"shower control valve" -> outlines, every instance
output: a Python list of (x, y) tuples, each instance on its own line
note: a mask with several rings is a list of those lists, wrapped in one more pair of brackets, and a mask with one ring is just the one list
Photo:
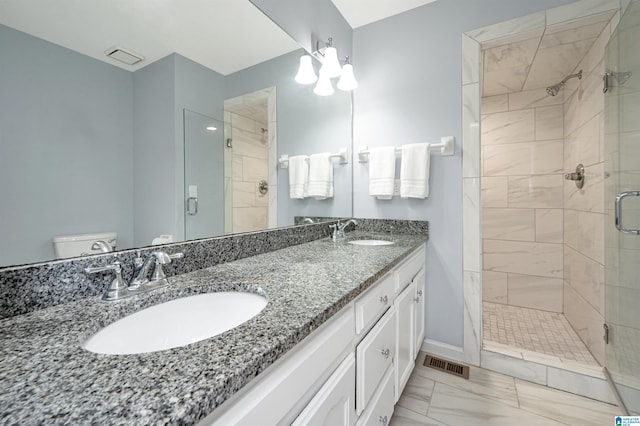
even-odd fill
[(576, 167), (575, 172), (566, 173), (565, 175), (565, 179), (568, 180), (575, 181), (576, 185), (577, 188), (582, 189), (584, 185), (585, 175), (585, 170), (583, 165), (581, 164), (580, 164)]

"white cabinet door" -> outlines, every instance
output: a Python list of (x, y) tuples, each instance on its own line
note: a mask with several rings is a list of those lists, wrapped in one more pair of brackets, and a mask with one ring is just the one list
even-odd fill
[(350, 426), (354, 425), (356, 419), (355, 410), (355, 379), (356, 375), (355, 364), (355, 355), (350, 353), (319, 391), (293, 423), (293, 426), (301, 426), (305, 425), (318, 426)]
[(390, 366), (385, 373), (382, 381), (365, 412), (359, 418), (356, 426), (388, 426), (394, 410), (394, 379), (393, 368)]
[(393, 305), (360, 343), (357, 347), (356, 352), (357, 385), (356, 392), (356, 411), (359, 416), (369, 403), (389, 366), (393, 366), (393, 359), (395, 356), (395, 347), (396, 341), (395, 334), (396, 324), (395, 309)]
[(414, 278), (413, 282), (415, 289), (414, 303), (415, 321), (413, 330), (414, 336), (413, 353), (414, 360), (420, 350), (424, 340), (425, 318), (425, 272), (423, 268)]
[(414, 354), (415, 334), (414, 328), (416, 320), (415, 318), (416, 304), (414, 300), (416, 292), (415, 285), (413, 281), (396, 299), (394, 303), (396, 310), (396, 353), (395, 358), (396, 362), (395, 377), (395, 402), (397, 402), (405, 386), (414, 367), (415, 352)]

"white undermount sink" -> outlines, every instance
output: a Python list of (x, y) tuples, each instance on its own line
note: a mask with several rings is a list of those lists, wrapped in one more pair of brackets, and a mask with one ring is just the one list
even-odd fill
[(83, 347), (88, 351), (105, 354), (129, 354), (153, 352), (188, 345), (215, 336), (240, 325), (258, 314), (267, 305), (267, 299), (257, 294), (244, 292), (216, 292), (195, 295), (176, 299), (138, 311), (119, 320), (102, 329), (86, 341)]
[(378, 246), (389, 245), (394, 244), (394, 242), (385, 240), (352, 240), (354, 241), (349, 241), (349, 244), (365, 246)]

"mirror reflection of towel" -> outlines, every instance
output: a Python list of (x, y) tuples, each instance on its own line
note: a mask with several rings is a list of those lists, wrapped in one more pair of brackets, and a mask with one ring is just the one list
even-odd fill
[(429, 187), (428, 183), (430, 163), (429, 144), (418, 144), (402, 145), (400, 188), (401, 198), (426, 198), (429, 194)]
[(318, 200), (321, 200), (333, 197), (334, 193), (333, 182), (333, 165), (331, 160), (330, 153), (321, 153), (319, 154), (314, 154), (309, 156), (309, 180), (307, 193), (309, 197), (314, 197)]
[(305, 155), (301, 155), (299, 156), (293, 156), (289, 158), (289, 175), (290, 197), (292, 199), (302, 199), (306, 197), (309, 173), (309, 157)]

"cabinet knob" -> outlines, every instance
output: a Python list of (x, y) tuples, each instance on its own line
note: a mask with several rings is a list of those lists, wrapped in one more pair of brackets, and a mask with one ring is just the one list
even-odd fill
[(386, 348), (388, 349), (381, 350), (381, 354), (386, 358), (389, 358), (390, 353), (390, 349)]
[(386, 426), (388, 421), (388, 417), (386, 416), (379, 416), (379, 422), (380, 422), (384, 425), (382, 426)]
[(413, 299), (416, 303), (420, 303), (420, 299), (421, 298), (417, 297)]
[(422, 296), (423, 292), (422, 290), (418, 290), (417, 293), (419, 296)]
[(384, 296), (380, 296), (379, 301), (385, 304), (389, 303), (388, 302), (388, 296), (386, 295)]

